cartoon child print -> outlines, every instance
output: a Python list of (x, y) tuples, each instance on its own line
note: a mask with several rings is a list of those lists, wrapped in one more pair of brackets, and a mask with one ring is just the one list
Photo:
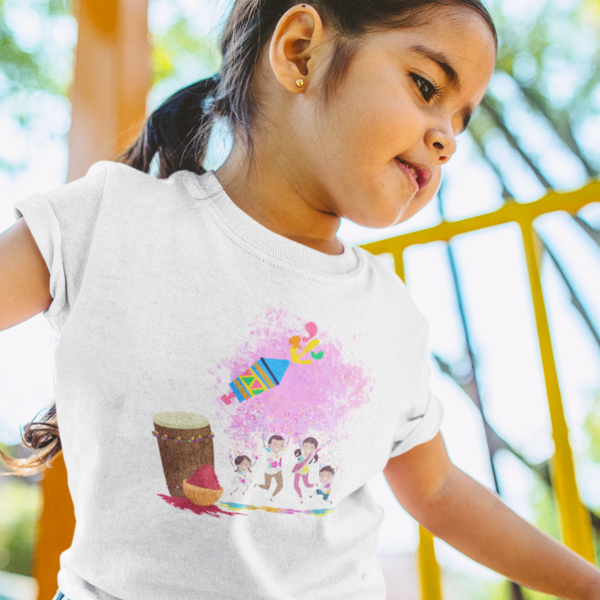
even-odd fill
[(316, 495), (321, 495), (323, 500), (332, 504), (332, 500), (329, 500), (329, 496), (331, 492), (331, 482), (334, 477), (336, 473), (330, 465), (326, 465), (320, 469), (319, 474), (320, 480), (320, 484), (318, 488), (314, 494), (310, 495), (310, 498), (312, 498)]
[(272, 480), (275, 479), (276, 483), (276, 488), (270, 498), (271, 501), (283, 488), (283, 481), (282, 466), (283, 456), (289, 444), (289, 435), (286, 443), (282, 436), (275, 434), (270, 437), (267, 445), (265, 442), (265, 429), (263, 429), (263, 444), (266, 454), (266, 467), (264, 484), (255, 483), (255, 487), (257, 486), (268, 491), (271, 486)]
[(248, 473), (252, 473), (251, 467), (255, 465), (257, 460), (253, 463), (249, 457), (245, 455), (240, 455), (236, 457), (234, 462), (230, 460), (231, 464), (236, 468), (236, 474), (232, 482), (232, 486), (236, 484), (236, 488), (230, 492), (230, 496), (239, 489), (245, 488), (241, 495), (245, 495), (252, 483), (252, 479)]
[(300, 498), (300, 503), (303, 503), (302, 492), (299, 484), (301, 478), (306, 488), (311, 488), (316, 485), (309, 482), (309, 472), (310, 474), (309, 464), (313, 463), (318, 461), (318, 453), (328, 442), (319, 447), (317, 440), (313, 437), (307, 437), (300, 443), (299, 437), (298, 440), (300, 447), (294, 453), (297, 458), (297, 463), (293, 468), (291, 472), (295, 474), (294, 483), (294, 488)]

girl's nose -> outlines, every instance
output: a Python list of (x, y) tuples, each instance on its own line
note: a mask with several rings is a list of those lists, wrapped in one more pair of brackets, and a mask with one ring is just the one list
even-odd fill
[(456, 142), (452, 128), (448, 131), (436, 128), (432, 128), (427, 131), (425, 141), (427, 146), (431, 151), (435, 160), (439, 164), (443, 164), (449, 160), (456, 150)]

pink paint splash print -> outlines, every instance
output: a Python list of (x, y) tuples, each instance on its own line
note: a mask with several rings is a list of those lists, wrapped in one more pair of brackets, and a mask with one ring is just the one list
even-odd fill
[[(368, 393), (371, 383), (361, 365), (351, 364), (344, 359), (341, 346), (337, 340), (329, 338), (323, 328), (319, 328), (317, 335), (320, 343), (317, 349), (322, 356), (318, 361), (310, 357), (311, 364), (290, 363), (280, 384), (242, 402), (233, 398), (231, 405), (220, 406), (219, 411), (226, 422), (230, 422), (229, 432), (237, 438), (245, 439), (249, 434), (262, 433), (264, 426), (269, 430), (289, 431), (302, 435), (310, 430), (338, 432), (347, 414), (368, 401)], [(222, 369), (228, 373), (232, 381), (248, 370), (249, 366), (262, 358), (290, 360), (290, 353), (296, 350), (290, 341), (303, 334), (306, 339), (305, 322), (299, 319), (291, 320), (283, 310), (272, 310), (267, 313), (264, 323), (257, 323), (235, 356), (222, 361)], [(223, 386), (220, 382), (216, 388), (223, 391)], [(215, 402), (224, 405), (219, 396)], [(314, 323), (308, 325), (316, 327)]]
[[(319, 469), (324, 467), (336, 473), (343, 471), (340, 444), (350, 436), (350, 422), (353, 412), (368, 401), (373, 382), (361, 364), (348, 360), (351, 351), (343, 349), (339, 341), (329, 334), (325, 326), (303, 318), (290, 316), (284, 309), (270, 309), (249, 328), (235, 355), (223, 358), (218, 365), (219, 377), (215, 377), (215, 403), (218, 417), (225, 426), (225, 435), (230, 439), (230, 448), (220, 448), (223, 454), (232, 452), (236, 455), (263, 453), (269, 458), (271, 451), (286, 453), (288, 443), (291, 450), (289, 454), (294, 461), (294, 448), (299, 448), (307, 436), (316, 439), (323, 450), (314, 458), (316, 474), (304, 468), (303, 474), (306, 485), (310, 477), (318, 482)], [(276, 468), (267, 469), (268, 481), (278, 477)], [(297, 488), (298, 496), (302, 502), (302, 495)]]

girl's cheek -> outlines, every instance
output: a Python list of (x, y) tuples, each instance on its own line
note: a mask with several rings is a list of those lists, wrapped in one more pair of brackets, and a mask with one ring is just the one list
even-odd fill
[(430, 200), (437, 192), (440, 186), (441, 180), (441, 167), (437, 166), (434, 171), (434, 175), (431, 181), (427, 187), (431, 188), (428, 192), (430, 196), (429, 197)]

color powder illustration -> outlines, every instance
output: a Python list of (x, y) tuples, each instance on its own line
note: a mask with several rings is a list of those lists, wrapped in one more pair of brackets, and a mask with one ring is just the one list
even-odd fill
[[(215, 402), (221, 422), (229, 424), (225, 431), (240, 450), (258, 444), (264, 428), (269, 434), (291, 435), (290, 444), (296, 444), (296, 439), (321, 432), (321, 441), (325, 443), (324, 435), (338, 441), (349, 436), (348, 420), (354, 410), (368, 401), (372, 382), (360, 363), (350, 361), (351, 348), (342, 348), (340, 342), (328, 334), (325, 324), (314, 324), (302, 318), (288, 315), (284, 309), (272, 309), (250, 327), (235, 355), (221, 360), (218, 381), (215, 385)], [(220, 398), (225, 390), (222, 380), (233, 381), (262, 358), (289, 360), (292, 352), (292, 358), (279, 385), (239, 402), (236, 398), (228, 405)], [(335, 447), (329, 446), (326, 453), (334, 459)], [(311, 351), (297, 359), (298, 352), (307, 351), (309, 343)]]
[(207, 489), (216, 490), (220, 489), (220, 485), (216, 474), (212, 466), (207, 463), (196, 470), (194, 474), (187, 480), (189, 484)]

